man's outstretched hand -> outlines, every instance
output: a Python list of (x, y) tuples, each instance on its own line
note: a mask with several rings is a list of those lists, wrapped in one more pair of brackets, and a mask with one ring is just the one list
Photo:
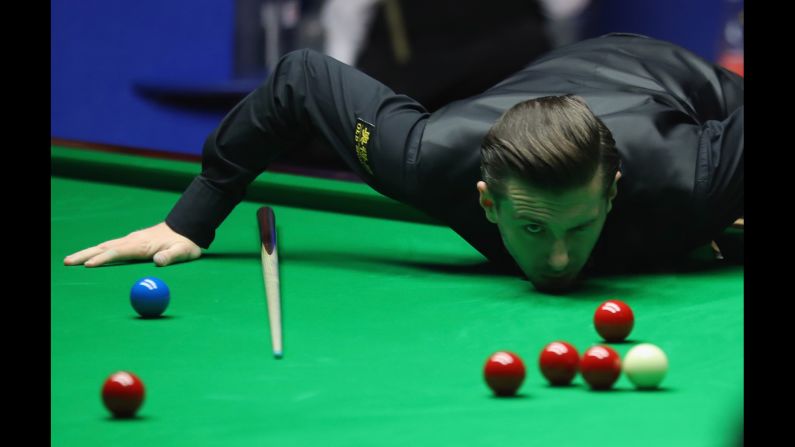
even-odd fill
[(64, 260), (64, 265), (84, 265), (88, 267), (95, 267), (114, 262), (153, 259), (156, 265), (165, 266), (180, 262), (195, 260), (201, 256), (201, 248), (187, 238), (173, 231), (162, 221), (155, 226), (133, 232), (122, 238), (111, 240), (69, 255)]

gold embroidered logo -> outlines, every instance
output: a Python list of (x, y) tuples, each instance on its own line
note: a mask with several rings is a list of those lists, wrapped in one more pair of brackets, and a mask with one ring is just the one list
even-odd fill
[(369, 165), (368, 154), (368, 146), (374, 127), (373, 125), (357, 118), (357, 122), (354, 136), (355, 148), (358, 159), (360, 163), (369, 174), (374, 175)]

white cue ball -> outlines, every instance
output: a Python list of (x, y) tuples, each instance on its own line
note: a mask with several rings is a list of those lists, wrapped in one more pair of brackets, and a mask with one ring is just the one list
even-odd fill
[(668, 369), (668, 360), (666, 354), (658, 347), (649, 343), (643, 343), (633, 347), (628, 351), (623, 360), (622, 367), (624, 372), (630, 381), (639, 389), (650, 389), (658, 387), (666, 374)]

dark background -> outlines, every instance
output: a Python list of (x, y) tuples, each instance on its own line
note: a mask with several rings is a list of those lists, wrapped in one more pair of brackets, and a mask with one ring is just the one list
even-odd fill
[[(199, 154), (205, 137), (219, 122), (235, 101), (254, 88), (267, 76), (260, 19), (257, 15), (261, 0), (137, 0), (133, 2), (112, 0), (51, 0), (51, 138), (148, 149), (181, 154)], [(617, 31), (638, 33), (675, 42), (711, 61), (718, 62), (726, 45), (724, 35), (726, 23), (742, 8), (743, 2), (724, 0), (670, 0), (664, 1), (592, 0), (582, 13), (564, 25), (550, 24), (549, 47), (570, 41)], [(432, 9), (433, 0), (425, 0), (429, 13), (406, 0), (403, 6), (408, 27), (431, 18), (437, 30), (449, 30), (449, 35), (467, 29), (466, 20), (478, 20), (463, 16), (463, 9), (444, 11), (445, 5)], [(301, 34), (283, 33), (290, 46), (319, 46), (316, 27)], [(302, 23), (311, 22), (316, 16), (317, 2), (299, 2)], [(423, 46), (443, 60), (456, 61), (455, 52), (441, 51), (430, 43)], [(516, 29), (514, 14), (506, 9), (505, 29)], [(388, 73), (391, 68), (371, 59), (369, 69)], [(504, 54), (528, 58), (516, 49), (505, 48)], [(489, 73), (500, 77), (511, 72), (512, 66), (506, 64), (505, 73)], [(416, 55), (424, 47), (414, 41)], [(415, 79), (409, 74), (398, 79)]]

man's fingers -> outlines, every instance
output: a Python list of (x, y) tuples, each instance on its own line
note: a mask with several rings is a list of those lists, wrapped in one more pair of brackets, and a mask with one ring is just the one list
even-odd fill
[(92, 258), (96, 256), (105, 250), (96, 246), (95, 247), (91, 247), (72, 254), (68, 256), (64, 259), (64, 265), (78, 265), (82, 264), (87, 260)]
[(122, 238), (113, 239), (70, 255), (64, 258), (64, 265), (77, 265), (82, 264), (89, 268), (103, 265), (113, 262), (154, 259), (155, 263), (160, 266), (197, 259), (201, 254), (201, 249), (188, 239), (172, 231), (164, 222), (146, 229), (133, 232)]
[(188, 261), (196, 259), (200, 256), (201, 250), (196, 246), (183, 243), (178, 243), (167, 249), (159, 252), (155, 254), (153, 258), (157, 266), (165, 266), (180, 262)]
[(67, 256), (64, 260), (64, 265), (78, 265), (83, 264), (88, 260), (103, 252), (107, 251), (113, 247), (123, 242), (125, 238), (118, 238), (116, 239), (109, 240), (95, 246), (80, 251)]
[(108, 249), (97, 255), (91, 258), (83, 264), (87, 267), (95, 267), (103, 265), (110, 262), (121, 260), (121, 257), (116, 249)]

